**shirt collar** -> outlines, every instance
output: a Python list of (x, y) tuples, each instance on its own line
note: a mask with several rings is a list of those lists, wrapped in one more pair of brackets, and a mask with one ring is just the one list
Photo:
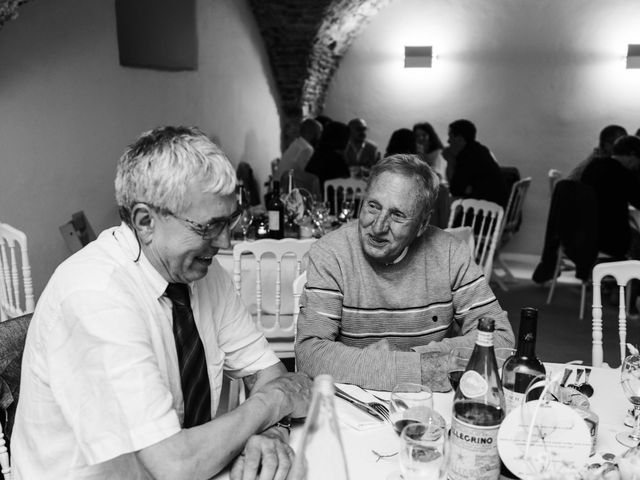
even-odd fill
[(156, 298), (162, 297), (168, 285), (167, 281), (152, 265), (146, 256), (142, 251), (138, 240), (132, 228), (127, 225), (123, 222), (119, 227), (114, 230), (113, 234), (116, 240), (121, 245), (127, 256), (129, 261), (136, 264), (137, 266), (148, 281), (152, 291)]

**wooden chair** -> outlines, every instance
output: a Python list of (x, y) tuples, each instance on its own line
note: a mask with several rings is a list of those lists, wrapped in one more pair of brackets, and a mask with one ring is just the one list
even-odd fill
[[(340, 208), (339, 200), (349, 198), (353, 199), (359, 206), (366, 187), (366, 181), (361, 179), (353, 178), (338, 178), (325, 181), (324, 186), (324, 201), (330, 203), (331, 212), (332, 210), (336, 215)], [(354, 217), (357, 217), (358, 211), (354, 211)], [(332, 191), (333, 195), (330, 194)]]
[(619, 288), (619, 305), (618, 320), (620, 360), (623, 361), (626, 356), (626, 327), (627, 315), (629, 310), (628, 297), (625, 301), (625, 287), (631, 279), (640, 279), (640, 261), (636, 260), (624, 260), (626, 261), (609, 262), (596, 265), (593, 269), (592, 277), (593, 287), (592, 320), (592, 363), (594, 367), (599, 367), (603, 365), (602, 328), (603, 324), (602, 317), (601, 291), (600, 290), (602, 279), (606, 276), (613, 276), (615, 279)]
[(34, 294), (27, 248), (27, 239), (25, 234), (9, 225), (0, 223), (0, 321), (30, 313), (34, 311)]
[(493, 269), (493, 278), (504, 291), (508, 291), (507, 282), (512, 282), (516, 279), (501, 257), (501, 252), (504, 247), (516, 233), (520, 228), (522, 220), (522, 212), (523, 206), (532, 178), (528, 177), (513, 183), (503, 222), (495, 254), (494, 263), (504, 272), (503, 276), (498, 276), (495, 265)]
[[(244, 299), (257, 324), (263, 331), (272, 348), (280, 358), (294, 358), (295, 314), (295, 307), (287, 311), (282, 308), (285, 295), (293, 297), (294, 305), (296, 300), (293, 291), (294, 280), (299, 277), (303, 269), (303, 260), (315, 239), (300, 240), (287, 238), (280, 240), (267, 239), (245, 242), (236, 245), (233, 250), (234, 265), (233, 270), (233, 279), (236, 292), (241, 296), (243, 275), (255, 274), (255, 303), (250, 299)], [(253, 273), (242, 265), (249, 263), (242, 258), (244, 253), (252, 253), (255, 259)], [(266, 300), (275, 300), (272, 305)]]
[(0, 473), (5, 480), (12, 480), (11, 471), (10, 460), (8, 451), (4, 437), (1, 425), (0, 426)]
[(453, 202), (449, 219), (448, 228), (456, 226), (469, 226), (473, 229), (475, 242), (474, 257), (477, 264), (482, 267), (486, 279), (489, 281), (492, 271), (493, 257), (500, 233), (504, 211), (502, 207), (495, 203), (487, 201), (467, 198), (468, 199), (459, 199)]

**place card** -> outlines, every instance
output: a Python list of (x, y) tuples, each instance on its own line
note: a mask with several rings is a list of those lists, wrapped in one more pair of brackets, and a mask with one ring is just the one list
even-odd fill
[[(558, 472), (565, 472), (569, 469), (579, 470), (587, 463), (591, 448), (591, 439), (589, 430), (583, 419), (571, 407), (555, 402), (546, 402), (530, 401), (510, 412), (502, 423), (498, 435), (498, 448), (501, 459), (511, 472), (524, 480), (533, 479), (543, 473)], [(525, 455), (527, 440), (534, 415), (536, 420), (531, 436), (530, 445), (526, 459)]]

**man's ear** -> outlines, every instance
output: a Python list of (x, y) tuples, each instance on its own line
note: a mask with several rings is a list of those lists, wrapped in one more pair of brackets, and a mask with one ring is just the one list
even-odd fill
[(131, 222), (133, 227), (136, 231), (141, 242), (145, 245), (151, 243), (157, 222), (157, 214), (150, 206), (144, 203), (136, 203), (131, 209)]
[(429, 224), (430, 219), (432, 212), (430, 211), (425, 217), (422, 222), (418, 230), (417, 234), (417, 238), (421, 237), (424, 233)]

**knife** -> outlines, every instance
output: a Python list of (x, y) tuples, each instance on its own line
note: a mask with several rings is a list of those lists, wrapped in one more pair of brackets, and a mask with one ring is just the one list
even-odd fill
[(348, 394), (339, 388), (335, 386), (335, 395), (340, 398), (348, 402), (357, 408), (372, 416), (381, 421), (385, 420), (371, 407), (364, 402)]

